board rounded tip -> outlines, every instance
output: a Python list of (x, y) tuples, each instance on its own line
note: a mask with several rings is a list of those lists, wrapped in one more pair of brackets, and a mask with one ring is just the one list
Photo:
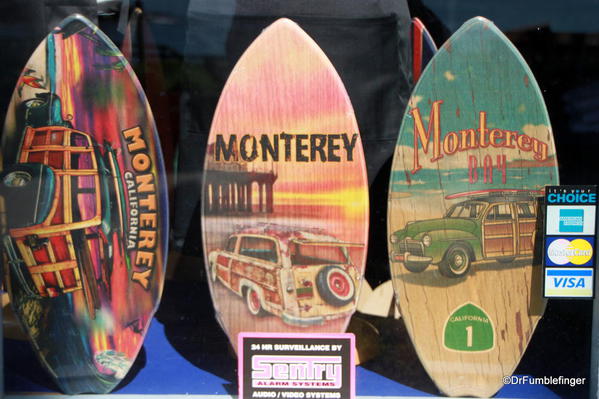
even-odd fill
[(467, 21), (466, 23), (476, 23), (489, 24), (493, 24), (493, 22), (485, 17), (481, 16), (476, 16)]
[(414, 17), (412, 20), (413, 24), (418, 26), (422, 28), (424, 28), (424, 24), (423, 23), (418, 17)]
[(73, 23), (78, 23), (83, 24), (90, 28), (95, 29), (97, 29), (97, 26), (89, 19), (85, 16), (81, 14), (77, 13), (69, 15), (65, 18), (58, 24), (57, 28), (61, 30), (65, 27)]
[(303, 31), (299, 25), (295, 22), (288, 18), (279, 18), (274, 22), (270, 25), (264, 29), (264, 32), (281, 29), (286, 29), (299, 30), (303, 32)]
[(486, 18), (481, 16), (477, 16), (470, 19), (463, 23), (456, 33), (460, 32), (469, 31), (476, 29), (488, 31), (492, 31), (498, 35), (503, 36), (503, 33), (499, 29), (494, 23), (494, 22)]

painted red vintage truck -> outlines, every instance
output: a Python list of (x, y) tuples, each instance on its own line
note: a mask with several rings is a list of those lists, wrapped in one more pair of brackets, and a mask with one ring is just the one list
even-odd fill
[(321, 324), (328, 320), (343, 316), (355, 309), (359, 285), (360, 274), (354, 265), (351, 258), (352, 251), (364, 251), (364, 244), (343, 242), (321, 230), (293, 228), (269, 224), (241, 229), (227, 239), (223, 248), (210, 252), (209, 257), (211, 278), (213, 282), (219, 281), (226, 287), (244, 299), (251, 314), (256, 315), (273, 314), (279, 316), (288, 324), (301, 325)]

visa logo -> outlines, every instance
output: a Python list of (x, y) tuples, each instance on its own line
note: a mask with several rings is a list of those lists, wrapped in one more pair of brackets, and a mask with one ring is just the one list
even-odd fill
[(545, 297), (572, 297), (589, 298), (593, 296), (594, 286), (594, 270), (591, 268), (567, 268), (547, 268), (545, 271)]
[(554, 287), (559, 288), (585, 288), (585, 278), (581, 277), (576, 278), (574, 277), (563, 277), (559, 278), (553, 277)]

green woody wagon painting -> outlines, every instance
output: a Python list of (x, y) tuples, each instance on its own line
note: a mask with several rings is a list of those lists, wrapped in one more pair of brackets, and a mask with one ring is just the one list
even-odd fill
[(520, 190), (497, 190), (484, 190), (447, 196), (446, 199), (460, 199), (461, 201), (453, 205), (442, 218), (432, 219), (409, 223), (404, 228), (393, 233), (390, 238), (392, 245), (391, 262), (402, 262), (410, 272), (422, 272), (431, 264), (437, 264), (440, 274), (446, 277), (459, 277), (469, 273), (473, 261), (494, 259), (501, 263), (508, 264), (519, 256), (532, 257), (536, 222), (536, 205), (534, 199), (539, 193), (534, 191)]

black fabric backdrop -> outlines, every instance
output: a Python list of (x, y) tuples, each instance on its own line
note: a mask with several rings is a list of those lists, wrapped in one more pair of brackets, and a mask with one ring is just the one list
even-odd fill
[(82, 14), (97, 24), (97, 4), (95, 0), (3, 0), (0, 3), (0, 46), (2, 79), (0, 79), (0, 119), (3, 125), (6, 110), (19, 75), (31, 54), (49, 32), (63, 19), (74, 12)]

